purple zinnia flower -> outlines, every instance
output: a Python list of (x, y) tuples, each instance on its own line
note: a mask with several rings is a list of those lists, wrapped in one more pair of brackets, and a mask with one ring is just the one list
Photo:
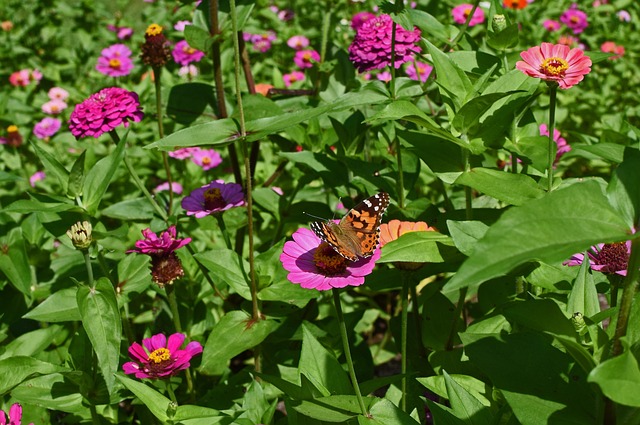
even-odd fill
[(312, 67), (314, 62), (320, 61), (320, 56), (318, 52), (314, 50), (301, 50), (297, 51), (294, 57), (294, 62), (299, 68), (303, 69)]
[(583, 32), (586, 27), (588, 26), (587, 15), (586, 13), (578, 9), (574, 3), (571, 8), (562, 13), (560, 17), (560, 21), (573, 31), (574, 34), (578, 34)]
[(45, 172), (41, 171), (37, 171), (31, 176), (30, 176), (29, 180), (31, 187), (35, 187), (36, 182), (41, 181), (46, 177), (46, 176)]
[(189, 342), (184, 349), (179, 348), (184, 344), (186, 336), (181, 333), (176, 333), (169, 336), (168, 341), (164, 334), (157, 334), (142, 340), (144, 347), (135, 342), (129, 347), (129, 355), (134, 361), (125, 363), (122, 368), (126, 374), (135, 374), (136, 378), (142, 379), (147, 378), (152, 379), (165, 378), (176, 375), (180, 371), (186, 369), (190, 366), (190, 360), (196, 355), (200, 354), (203, 349), (200, 343), (196, 341)]
[(189, 46), (188, 42), (186, 40), (182, 40), (176, 44), (172, 52), (173, 57), (175, 62), (183, 66), (188, 65), (192, 62), (198, 62), (205, 56), (204, 52), (200, 51)]
[(46, 117), (39, 122), (35, 124), (33, 131), (34, 135), (40, 139), (45, 139), (51, 137), (57, 133), (61, 127), (61, 120), (56, 118)]
[[(363, 72), (375, 69), (380, 69), (390, 64), (391, 58), (391, 37), (393, 22), (390, 16), (383, 14), (364, 23), (359, 29), (352, 43), (349, 47), (349, 57), (358, 71)], [(413, 55), (421, 51), (420, 47), (416, 45), (420, 38), (420, 29), (408, 31), (398, 24), (396, 28), (395, 60), (394, 67), (398, 68), (402, 64), (412, 59)]]
[(187, 211), (187, 215), (195, 215), (196, 218), (201, 218), (211, 214), (224, 211), (234, 207), (244, 206), (244, 195), (241, 185), (234, 183), (226, 183), (222, 180), (215, 180), (209, 184), (197, 189), (193, 190), (187, 197), (183, 198), (181, 205)]
[[(631, 247), (631, 241), (605, 244), (599, 244), (591, 247), (587, 252), (591, 269), (597, 271), (607, 274), (616, 274), (626, 276)], [(569, 266), (578, 266), (582, 264), (584, 260), (584, 254), (580, 253), (573, 256), (562, 264)]]
[(123, 44), (115, 44), (102, 50), (102, 56), (98, 58), (96, 69), (103, 74), (112, 77), (116, 77), (125, 76), (129, 74), (133, 68), (133, 63), (130, 57), (131, 55), (131, 50)]
[(433, 69), (431, 65), (424, 63), (416, 61), (415, 65), (417, 65), (417, 69), (413, 62), (409, 63), (406, 69), (406, 73), (409, 78), (413, 80), (419, 81), (423, 83), (426, 82)]
[(59, 114), (69, 106), (62, 100), (55, 99), (47, 102), (42, 105), (43, 112), (48, 114), (55, 115)]
[[(22, 418), (22, 408), (19, 403), (15, 403), (10, 407), (9, 414), (9, 422), (7, 422), (7, 418), (2, 410), (0, 410), (0, 425), (20, 425)], [(29, 424), (33, 425), (33, 423)]]
[(69, 127), (71, 132), (76, 138), (92, 136), (97, 138), (104, 133), (112, 130), (121, 125), (128, 127), (130, 121), (139, 122), (145, 116), (141, 110), (137, 94), (118, 87), (112, 87), (103, 89), (99, 92), (92, 95), (82, 103), (77, 105), (72, 113), (69, 120)]
[(191, 158), (192, 162), (201, 167), (205, 171), (213, 168), (217, 166), (222, 163), (222, 159), (219, 153), (213, 149), (201, 149), (199, 148), (191, 153)]

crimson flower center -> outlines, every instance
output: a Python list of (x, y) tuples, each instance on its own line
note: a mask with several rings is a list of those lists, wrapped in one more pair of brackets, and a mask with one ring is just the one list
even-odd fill
[(561, 58), (555, 57), (551, 57), (543, 61), (540, 66), (540, 71), (545, 74), (551, 76), (562, 76), (569, 67), (569, 65), (567, 61)]
[(617, 271), (626, 270), (627, 268), (629, 257), (629, 253), (625, 242), (618, 242), (620, 243), (605, 244), (598, 254), (598, 262), (605, 266), (602, 271), (606, 273), (614, 273)]
[(223, 196), (222, 198), (221, 192), (219, 188), (208, 188), (204, 193), (204, 210), (212, 210), (218, 208), (222, 208), (226, 205)]
[(348, 263), (346, 259), (338, 254), (330, 245), (325, 242), (322, 242), (315, 251), (313, 255), (314, 264), (320, 273), (326, 276), (334, 276), (343, 273), (346, 269)]

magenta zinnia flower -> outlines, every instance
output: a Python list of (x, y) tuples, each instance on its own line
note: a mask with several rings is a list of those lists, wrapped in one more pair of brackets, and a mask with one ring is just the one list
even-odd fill
[[(349, 58), (359, 72), (363, 72), (375, 69), (380, 69), (390, 64), (391, 58), (391, 38), (393, 22), (389, 15), (384, 14), (366, 21), (359, 29), (349, 49)], [(420, 39), (420, 29), (408, 31), (398, 24), (396, 28), (395, 60), (394, 67), (396, 68), (413, 58), (414, 54), (418, 53), (422, 50), (416, 44)]]
[(71, 133), (78, 139), (82, 137), (92, 136), (96, 138), (104, 133), (112, 130), (121, 125), (128, 127), (130, 120), (134, 122), (139, 122), (145, 116), (141, 110), (137, 94), (118, 87), (111, 87), (103, 89), (99, 92), (92, 95), (82, 103), (76, 106), (70, 117), (69, 126)]
[(297, 51), (294, 57), (294, 62), (299, 68), (303, 69), (312, 67), (314, 62), (320, 61), (320, 56), (318, 52), (314, 50), (300, 50), (302, 51)]
[(34, 135), (40, 139), (45, 139), (51, 137), (57, 133), (61, 127), (61, 120), (56, 118), (46, 117), (39, 122), (35, 124), (33, 131)]
[(131, 50), (123, 44), (115, 44), (102, 50), (102, 56), (98, 58), (96, 69), (103, 74), (112, 77), (116, 77), (125, 76), (129, 74), (133, 68), (133, 63), (130, 57), (131, 55)]
[(583, 32), (588, 25), (587, 14), (584, 12), (578, 9), (575, 3), (571, 8), (562, 13), (560, 17), (560, 21), (573, 31), (574, 34), (578, 34)]
[(561, 25), (559, 21), (553, 20), (548, 19), (543, 22), (543, 26), (546, 30), (550, 32), (554, 32), (560, 29)]
[(192, 191), (187, 197), (183, 198), (181, 205), (187, 211), (187, 215), (195, 215), (196, 218), (201, 218), (211, 214), (224, 211), (234, 207), (244, 206), (244, 194), (241, 185), (234, 183), (226, 183), (222, 180), (216, 180), (208, 184)]
[(172, 52), (173, 57), (175, 62), (183, 66), (188, 65), (192, 62), (198, 62), (205, 56), (204, 52), (200, 51), (189, 46), (188, 42), (186, 40), (182, 40), (176, 44)]
[(349, 261), (336, 252), (332, 247), (318, 238), (314, 232), (306, 228), (300, 228), (292, 235), (293, 240), (285, 243), (280, 259), (284, 267), (288, 272), (288, 280), (307, 289), (328, 290), (335, 288), (342, 288), (348, 286), (359, 286), (363, 284), (366, 276), (372, 272), (376, 262), (380, 257), (380, 251), (378, 247), (372, 256), (367, 258), (360, 258), (354, 262)]
[(529, 76), (542, 79), (546, 81), (556, 81), (561, 89), (567, 89), (580, 82), (591, 70), (591, 59), (584, 55), (583, 51), (577, 48), (570, 49), (568, 46), (559, 44), (543, 43), (539, 46), (535, 46), (521, 53), (522, 61), (516, 62), (516, 68), (523, 72)]
[[(460, 4), (452, 9), (452, 14), (454, 21), (458, 24), (464, 24), (466, 21), (473, 8), (473, 4)], [(476, 7), (473, 15), (469, 22), (469, 27), (477, 25), (485, 21), (485, 16), (484, 12), (480, 7)]]
[(213, 149), (202, 149), (198, 148), (197, 150), (191, 153), (191, 158), (192, 162), (201, 167), (205, 171), (213, 168), (217, 166), (222, 163), (222, 159), (219, 153)]
[(176, 333), (169, 336), (168, 341), (164, 334), (157, 334), (142, 340), (144, 347), (135, 342), (129, 347), (129, 355), (134, 361), (125, 363), (122, 368), (126, 374), (135, 374), (136, 378), (144, 379), (145, 378), (154, 379), (165, 378), (176, 375), (179, 371), (187, 369), (190, 365), (190, 360), (196, 355), (200, 354), (203, 349), (200, 343), (196, 341), (189, 342), (184, 349), (179, 348), (184, 344), (186, 336), (180, 333)]
[(359, 29), (363, 24), (371, 19), (377, 17), (374, 13), (366, 11), (361, 12), (357, 13), (352, 17), (351, 23), (351, 27), (356, 31), (360, 30)]
[(302, 35), (296, 35), (294, 36), (293, 36), (287, 40), (287, 45), (292, 48), (296, 50), (301, 50), (309, 46), (309, 39), (306, 37)]
[[(591, 247), (587, 252), (591, 269), (597, 271), (607, 274), (616, 274), (626, 276), (631, 247), (631, 241), (606, 244), (599, 244)], [(562, 264), (572, 266), (578, 266), (582, 264), (584, 260), (584, 254), (580, 253), (574, 255)]]
[(417, 70), (413, 62), (409, 63), (406, 69), (406, 74), (410, 79), (419, 81), (423, 83), (426, 82), (433, 69), (431, 65), (424, 63), (416, 61), (415, 65), (417, 65)]
[[(0, 425), (20, 425), (22, 418), (22, 408), (19, 403), (15, 403), (10, 407), (9, 414), (9, 418), (8, 416), (9, 421), (7, 423), (7, 418), (4, 412), (0, 409)], [(33, 425), (33, 423), (29, 424)]]
[(303, 81), (305, 78), (305, 74), (299, 71), (293, 71), (293, 72), (286, 74), (283, 75), (283, 80), (286, 87), (288, 87), (292, 84), (298, 81)]

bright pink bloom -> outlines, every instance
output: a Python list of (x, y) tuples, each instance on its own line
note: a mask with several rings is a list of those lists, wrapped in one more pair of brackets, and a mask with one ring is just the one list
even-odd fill
[(234, 207), (244, 206), (244, 194), (241, 185), (234, 183), (226, 183), (222, 180), (215, 180), (209, 184), (197, 189), (193, 190), (187, 197), (183, 198), (181, 205), (187, 211), (187, 215), (195, 215), (196, 218), (201, 218), (211, 214), (224, 211)]
[(391, 81), (392, 75), (391, 77), (391, 73), (387, 71), (385, 71), (378, 73), (376, 76), (377, 79), (384, 82), (388, 82)]
[(250, 37), (250, 41), (253, 43), (264, 40), (267, 41), (271, 42), (276, 40), (277, 36), (275, 32), (270, 30), (263, 33), (257, 34), (252, 34)]
[(69, 127), (71, 132), (76, 138), (92, 136), (97, 138), (104, 133), (112, 130), (121, 125), (128, 127), (130, 121), (137, 122), (141, 121), (144, 116), (140, 106), (137, 94), (118, 87), (111, 87), (103, 89), (99, 92), (92, 95), (82, 103), (77, 105), (71, 114), (69, 122)]
[(264, 53), (271, 49), (272, 45), (270, 41), (263, 39), (262, 39), (255, 41), (252, 45), (252, 46), (254, 50), (259, 52)]
[(554, 32), (560, 29), (561, 27), (561, 23), (555, 20), (552, 20), (548, 19), (543, 22), (543, 26), (546, 30), (550, 32)]
[(42, 111), (47, 114), (56, 115), (60, 114), (60, 113), (69, 106), (62, 100), (55, 99), (47, 102), (42, 105)]
[[(390, 64), (391, 58), (391, 36), (394, 23), (389, 15), (384, 14), (366, 21), (359, 29), (349, 49), (349, 58), (360, 73), (374, 69), (380, 69)], [(420, 30), (407, 31), (401, 25), (396, 25), (395, 63), (393, 64), (395, 68), (412, 59), (415, 54), (420, 52), (421, 48), (415, 44), (420, 40)]]
[(421, 62), (416, 61), (415, 63), (417, 66), (417, 71), (413, 62), (409, 63), (406, 69), (406, 73), (410, 79), (419, 81), (423, 83), (426, 82), (433, 69), (431, 65)]
[[(587, 252), (591, 269), (597, 271), (607, 274), (616, 274), (626, 276), (631, 247), (631, 241), (606, 244), (599, 244), (591, 247)], [(584, 260), (584, 254), (580, 253), (574, 255), (562, 264), (572, 266), (578, 266), (582, 264)]]
[(112, 32), (115, 32), (118, 39), (125, 40), (127, 40), (131, 38), (133, 34), (133, 29), (129, 27), (119, 27), (112, 24), (108, 24), (107, 29)]
[(122, 44), (116, 44), (104, 49), (103, 49), (96, 65), (96, 70), (105, 75), (112, 77), (117, 77), (129, 75), (134, 66), (130, 56), (131, 56), (131, 52), (129, 48)]
[(42, 78), (42, 74), (40, 71), (36, 70), (22, 69), (22, 70), (14, 72), (10, 75), (9, 79), (10, 83), (14, 86), (26, 86), (33, 82), (37, 85)]
[[(563, 137), (561, 137), (561, 133), (558, 129), (554, 129), (553, 139), (557, 146), (556, 158), (554, 162), (558, 162), (561, 156), (570, 151), (571, 147)], [(540, 136), (549, 136), (548, 128), (546, 124), (542, 124), (539, 126)]]
[(318, 52), (314, 50), (300, 50), (302, 51), (297, 51), (294, 57), (294, 62), (299, 68), (303, 69), (312, 67), (314, 62), (320, 61), (320, 56)]
[(57, 133), (60, 129), (62, 124), (60, 119), (48, 117), (46, 117), (39, 122), (35, 124), (33, 131), (34, 135), (40, 139), (45, 139), (51, 137)]
[(196, 341), (189, 342), (184, 349), (179, 348), (184, 344), (186, 336), (180, 333), (176, 333), (169, 336), (168, 341), (164, 334), (157, 334), (142, 340), (144, 347), (135, 342), (129, 347), (129, 355), (135, 361), (125, 363), (122, 368), (126, 374), (135, 374), (136, 378), (142, 379), (147, 378), (152, 379), (165, 378), (176, 375), (179, 371), (187, 369), (190, 365), (190, 360), (195, 356), (201, 353), (203, 349), (200, 343)]
[(201, 167), (205, 171), (213, 168), (217, 166), (222, 163), (222, 159), (219, 153), (213, 149), (201, 149), (199, 148), (191, 153), (191, 158), (192, 162)]
[[(458, 24), (463, 24), (465, 23), (473, 8), (473, 4), (460, 4), (452, 9), (452, 14), (454, 21)], [(471, 27), (483, 23), (485, 20), (485, 15), (483, 9), (477, 6), (469, 23), (469, 27)]]
[(624, 46), (620, 45), (616, 45), (613, 41), (606, 41), (601, 46), (601, 51), (608, 53), (614, 53), (616, 54), (608, 58), (610, 60), (616, 60), (620, 58), (625, 55), (625, 50)]
[[(181, 184), (177, 182), (172, 182), (171, 184), (172, 192), (179, 195), (183, 192), (183, 188)], [(156, 193), (169, 190), (169, 182), (164, 182), (156, 187), (152, 192)]]
[(351, 27), (356, 31), (366, 22), (373, 18), (377, 17), (374, 13), (366, 11), (361, 12), (357, 13), (352, 17), (351, 23)]
[(205, 54), (201, 51), (190, 47), (186, 40), (182, 40), (175, 45), (172, 54), (175, 62), (183, 66), (188, 65), (192, 62), (199, 62), (203, 58)]
[(562, 13), (560, 17), (560, 21), (573, 31), (574, 34), (578, 34), (583, 32), (588, 25), (587, 14), (581, 10), (577, 9), (577, 5), (574, 3), (571, 8)]
[(289, 87), (294, 83), (298, 81), (303, 81), (305, 78), (305, 74), (299, 71), (292, 71), (291, 73), (283, 75), (283, 80), (286, 87)]
[(174, 29), (177, 31), (184, 31), (185, 27), (189, 25), (192, 25), (191, 21), (184, 20), (180, 20), (174, 25)]
[[(7, 422), (7, 418), (4, 412), (0, 409), (0, 425), (20, 425), (22, 418), (22, 408), (19, 403), (15, 403), (10, 407), (9, 414), (9, 422)], [(33, 425), (33, 423), (29, 424)]]
[(591, 59), (584, 55), (583, 51), (577, 48), (571, 49), (567, 46), (559, 44), (555, 45), (550, 43), (542, 43), (541, 46), (535, 46), (521, 53), (522, 61), (516, 62), (516, 68), (523, 72), (529, 76), (547, 81), (556, 81), (561, 89), (567, 89), (580, 82), (591, 70)]
[(287, 45), (292, 48), (296, 50), (301, 50), (309, 46), (309, 39), (306, 37), (302, 35), (296, 35), (294, 36), (293, 36), (287, 40)]
[(136, 241), (135, 248), (127, 251), (128, 254), (133, 252), (150, 255), (160, 255), (172, 253), (178, 249), (186, 245), (191, 242), (191, 238), (179, 239), (176, 238), (177, 234), (175, 226), (170, 226), (166, 231), (162, 232), (159, 237), (148, 228), (141, 231), (144, 239)]
[(63, 101), (67, 99), (69, 95), (69, 94), (65, 89), (58, 87), (52, 87), (48, 92), (48, 97), (52, 100), (58, 100)]
[[(41, 181), (46, 177), (46, 175), (44, 171), (38, 171), (29, 177), (30, 186), (35, 187), (36, 182)], [(0, 421), (0, 425), (2, 424)]]
[(286, 22), (291, 20), (295, 17), (295, 13), (292, 10), (288, 9), (284, 9), (277, 12), (277, 16), (280, 21)]
[(284, 268), (288, 273), (288, 280), (306, 289), (327, 290), (349, 286), (359, 286), (363, 284), (366, 276), (372, 272), (376, 262), (380, 257), (380, 249), (377, 248), (372, 256), (367, 258), (360, 258), (356, 261), (352, 262), (342, 257), (330, 246), (318, 238), (314, 232), (306, 228), (299, 228), (292, 236), (293, 240), (285, 243), (280, 259)]
[(168, 153), (169, 156), (178, 159), (187, 159), (191, 157), (193, 153), (199, 150), (199, 148), (197, 147), (187, 147), (185, 148), (177, 149), (177, 150), (169, 152)]

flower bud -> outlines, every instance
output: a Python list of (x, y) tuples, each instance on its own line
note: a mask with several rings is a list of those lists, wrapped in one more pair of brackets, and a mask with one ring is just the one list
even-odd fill
[(497, 14), (493, 16), (493, 17), (491, 26), (493, 31), (496, 33), (498, 33), (504, 30), (507, 26), (506, 17), (501, 14)]
[(572, 315), (571, 320), (573, 325), (575, 329), (578, 334), (583, 335), (586, 331), (586, 324), (584, 319), (584, 315), (580, 312), (577, 312)]
[(92, 242), (92, 227), (91, 223), (87, 221), (79, 222), (72, 225), (70, 229), (66, 233), (71, 240), (75, 248), (81, 250), (85, 250), (89, 248)]
[(171, 56), (170, 43), (162, 32), (162, 26), (155, 24), (150, 24), (145, 33), (145, 41), (141, 48), (141, 56), (143, 63), (151, 66), (154, 68), (159, 68), (165, 65)]

